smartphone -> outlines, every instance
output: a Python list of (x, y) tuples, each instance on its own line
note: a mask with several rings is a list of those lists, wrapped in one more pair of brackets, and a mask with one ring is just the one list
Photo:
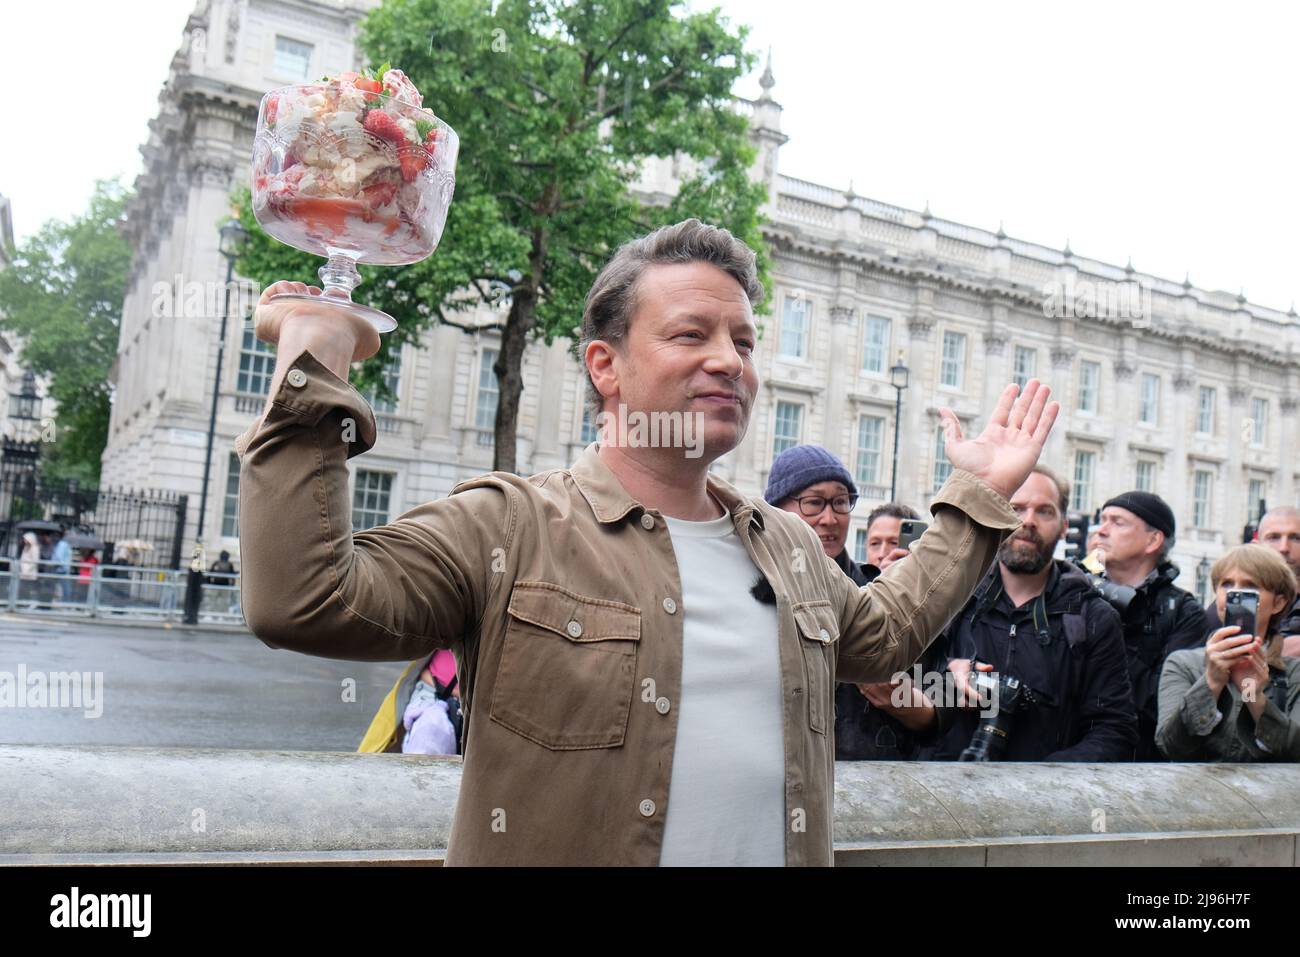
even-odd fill
[(1224, 626), (1236, 626), (1241, 628), (1239, 635), (1253, 635), (1256, 630), (1259, 601), (1259, 591), (1252, 589), (1229, 589), (1226, 594), (1224, 621)]
[(900, 534), (897, 548), (908, 549), (913, 542), (919, 539), (928, 527), (928, 523), (920, 520), (902, 520), (900, 524)]

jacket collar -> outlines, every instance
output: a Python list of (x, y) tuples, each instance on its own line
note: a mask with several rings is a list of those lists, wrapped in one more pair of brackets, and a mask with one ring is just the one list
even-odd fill
[[(599, 442), (593, 442), (585, 448), (569, 471), (575, 483), (601, 524), (618, 523), (633, 511), (647, 511), (646, 507), (631, 497), (598, 454)], [(749, 524), (764, 528), (762, 512), (754, 502), (718, 476), (709, 473), (706, 478), (708, 491), (728, 510), (737, 529)]]

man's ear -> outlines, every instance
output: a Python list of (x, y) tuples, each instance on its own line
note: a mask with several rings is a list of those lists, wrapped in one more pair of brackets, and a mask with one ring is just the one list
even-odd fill
[(1166, 539), (1166, 537), (1164, 533), (1158, 529), (1152, 529), (1159, 537), (1156, 543), (1156, 546), (1153, 552), (1149, 547), (1143, 552), (1146, 554), (1158, 555), (1164, 546)]
[(618, 371), (616, 367), (616, 350), (612, 344), (604, 340), (597, 339), (589, 343), (584, 354), (584, 360), (593, 384), (598, 392), (606, 399), (619, 395)]

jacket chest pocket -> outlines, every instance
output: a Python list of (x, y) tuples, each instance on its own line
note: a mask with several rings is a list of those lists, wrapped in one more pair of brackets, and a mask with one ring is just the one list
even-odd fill
[(641, 632), (639, 608), (625, 604), (584, 597), (548, 582), (518, 582), (512, 590), (505, 633), (491, 703), (490, 719), (551, 750), (569, 750), (614, 747), (623, 744), (635, 683), (637, 652)]
[(831, 713), (833, 685), (833, 658), (838, 652), (839, 627), (837, 617), (828, 601), (813, 601), (796, 604), (793, 610), (805, 672), (809, 725), (814, 732), (826, 734)]

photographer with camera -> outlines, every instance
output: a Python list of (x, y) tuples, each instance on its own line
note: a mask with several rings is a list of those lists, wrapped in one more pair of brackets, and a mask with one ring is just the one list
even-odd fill
[(1138, 723), (1137, 761), (1164, 760), (1155, 745), (1158, 687), (1163, 664), (1172, 651), (1202, 646), (1206, 639), (1205, 614), (1192, 594), (1174, 585), (1180, 570), (1167, 559), (1175, 540), (1175, 518), (1172, 510), (1157, 494), (1132, 490), (1109, 500), (1103, 506), (1095, 542), (1105, 567), (1101, 576), (1090, 576), (1099, 591), (1120, 614)]
[(1067, 526), (1068, 484), (1047, 468), (1037, 465), (1009, 501), (1024, 525), (999, 548), (998, 561), (938, 642), (946, 642), (949, 668), (964, 699), (961, 706), (938, 708), (941, 740), (932, 755), (934, 759), (1103, 762), (1132, 759), (1137, 735), (1119, 617), (1076, 566), (1051, 557)]

